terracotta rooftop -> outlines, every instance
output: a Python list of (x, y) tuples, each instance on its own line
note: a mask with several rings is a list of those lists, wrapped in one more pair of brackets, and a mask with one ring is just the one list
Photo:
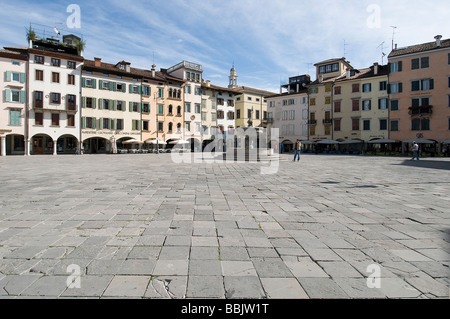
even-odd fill
[(166, 81), (171, 80), (180, 82), (184, 82), (183, 80), (175, 77), (173, 77), (158, 71), (155, 72), (155, 77), (152, 76), (152, 72), (149, 70), (140, 69), (136, 68), (130, 68), (130, 73), (117, 67), (117, 65), (123, 63), (124, 61), (114, 64), (102, 62), (98, 68), (95, 64), (95, 61), (91, 60), (85, 60), (84, 68), (92, 69), (96, 69), (104, 71), (111, 72), (127, 76), (135, 76), (162, 81)]
[(28, 59), (27, 55), (22, 52), (8, 50), (6, 49), (0, 49), (0, 56), (3, 57), (15, 59), (24, 60), (24, 61), (28, 60)]
[(256, 93), (258, 93), (266, 95), (273, 95), (276, 93), (263, 90), (253, 88), (244, 86), (239, 87), (235, 88), (232, 90), (234, 91), (241, 94), (245, 92), (243, 91), (248, 91)]
[(303, 94), (308, 93), (308, 89), (306, 88), (302, 89), (299, 92), (291, 93), (286, 92), (281, 94), (277, 94), (265, 97), (268, 98), (274, 98), (287, 96), (285, 97), (291, 97), (296, 95), (300, 95)]
[(431, 42), (422, 44), (415, 45), (397, 49), (392, 51), (389, 55), (389, 58), (391, 58), (404, 55), (409, 54), (424, 52), (431, 51), (443, 48), (450, 48), (450, 39), (445, 39), (447, 40), (441, 40), (441, 44), (440, 47), (437, 46), (436, 41)]
[(210, 83), (208, 87), (208, 84), (205, 82), (203, 82), (202, 85), (202, 87), (206, 88), (210, 88), (215, 90), (220, 91), (228, 92), (236, 94), (236, 91), (233, 89), (222, 87), (211, 84)]

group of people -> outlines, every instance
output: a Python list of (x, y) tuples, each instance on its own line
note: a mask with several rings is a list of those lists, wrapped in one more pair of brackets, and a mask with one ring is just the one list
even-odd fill
[[(296, 143), (294, 145), (294, 157), (293, 162), (299, 162), (301, 157), (301, 151), (302, 145), (300, 141), (300, 140), (297, 139)], [(413, 147), (412, 145), (411, 151), (413, 152), (413, 156), (412, 160), (420, 160), (420, 150), (419, 145), (415, 142), (413, 142)]]

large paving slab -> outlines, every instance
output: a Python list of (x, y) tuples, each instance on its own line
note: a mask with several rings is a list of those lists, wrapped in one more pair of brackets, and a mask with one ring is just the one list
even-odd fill
[(0, 298), (214, 298), (284, 298), (289, 299), (320, 298), (448, 298), (450, 279), (450, 159), (434, 158), (413, 162), (407, 158), (351, 156), (302, 156), (300, 163), (294, 163), (290, 155), (282, 155), (272, 162), (248, 163), (219, 162), (175, 163), (169, 154), (132, 154), (128, 155), (0, 157), (0, 294)]

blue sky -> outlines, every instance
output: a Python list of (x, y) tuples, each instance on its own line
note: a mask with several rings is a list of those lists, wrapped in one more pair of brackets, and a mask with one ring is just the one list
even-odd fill
[(152, 0), (142, 1), (98, 0), (42, 1), (19, 0), (11, 1), (0, 0), (0, 46), (26, 46), (25, 29), (31, 22), (69, 30), (66, 22), (71, 13), (66, 11), (69, 4), (77, 4), (81, 10), (81, 28), (72, 30), (82, 34), (86, 43), (85, 58), (101, 57), (104, 62), (115, 63), (122, 60), (130, 61), (134, 67), (150, 69), (154, 61), (158, 69), (170, 67), (184, 60), (203, 64), (204, 78), (219, 86), (227, 86), (230, 69), (234, 61), (239, 77), (238, 84), (277, 92), (281, 83), (291, 76), (309, 73), (315, 80), (315, 69), (312, 64), (331, 58), (346, 57), (355, 68), (365, 68), (376, 62), (382, 63), (381, 53), (383, 48), (386, 54), (390, 53), (393, 33), (391, 26), (395, 26), (395, 41), (399, 47), (434, 41), (434, 35), (441, 34), (446, 40), (450, 35), (445, 33), (450, 29), (450, 3), (446, 0), (425, 1), (421, 0), (368, 0), (329, 0), (315, 1), (293, 0)]

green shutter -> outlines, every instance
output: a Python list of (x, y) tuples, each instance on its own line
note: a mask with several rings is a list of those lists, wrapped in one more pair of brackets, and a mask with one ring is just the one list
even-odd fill
[(129, 86), (129, 93), (132, 93), (133, 91), (133, 86), (131, 83)]
[(133, 112), (133, 102), (129, 102), (129, 112)]
[(434, 79), (430, 79), (430, 84), (429, 82), (430, 88), (430, 90), (433, 90), (434, 88)]
[(20, 91), (20, 103), (25, 103), (26, 101), (26, 91)]
[(92, 123), (93, 129), (97, 129), (97, 120), (94, 116), (92, 119)]
[(122, 92), (125, 93), (126, 93), (126, 84), (124, 83), (122, 83)]
[(100, 118), (99, 121), (99, 129), (102, 130), (103, 128), (103, 118)]
[(82, 87), (85, 88), (86, 86), (86, 78), (82, 77)]
[(84, 108), (86, 107), (86, 100), (87, 98), (86, 97), (82, 97), (82, 103), (81, 107)]
[(10, 71), (6, 71), (5, 74), (5, 80), (6, 82), (10, 82), (11, 80), (12, 73)]
[(116, 100), (110, 100), (110, 103), (112, 107), (112, 110), (115, 111), (117, 110), (117, 104)]
[(20, 83), (25, 83), (26, 81), (26, 73), (21, 73), (20, 76)]
[(116, 91), (115, 87), (115, 83), (114, 82), (110, 82), (109, 85), (110, 91)]
[(98, 108), (99, 110), (103, 110), (103, 99), (98, 99)]
[(11, 90), (7, 89), (4, 92), (5, 102), (11, 102)]
[(126, 112), (126, 101), (122, 101), (122, 111), (125, 112)]
[(403, 87), (402, 83), (397, 84), (399, 85), (398, 89), (400, 90), (398, 90), (400, 94), (401, 93), (403, 92)]
[(97, 80), (93, 79), (92, 80), (92, 88), (95, 89), (97, 88)]
[(398, 72), (402, 72), (402, 61), (399, 61), (398, 64)]
[(81, 122), (81, 128), (84, 129), (86, 128), (86, 118), (84, 117), (82, 117)]
[(103, 88), (103, 80), (99, 80), (99, 90), (102, 90)]
[(136, 121), (134, 120), (132, 120), (132, 129), (133, 131), (136, 130)]

